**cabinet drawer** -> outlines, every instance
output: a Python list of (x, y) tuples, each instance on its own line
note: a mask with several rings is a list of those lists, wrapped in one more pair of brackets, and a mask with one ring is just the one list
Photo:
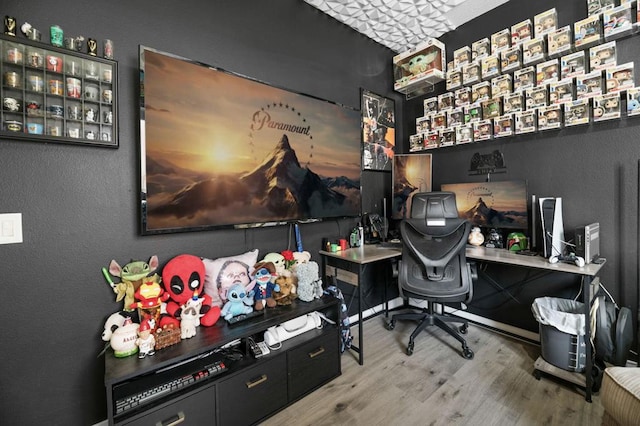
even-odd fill
[(195, 426), (206, 425), (216, 425), (215, 410), (215, 386), (212, 385), (176, 398), (167, 404), (154, 409), (147, 410), (144, 415), (139, 417), (129, 419), (117, 424), (119, 426), (148, 426), (191, 425)]
[(289, 351), (288, 356), (289, 386), (289, 400), (293, 401), (299, 398), (333, 378), (339, 376), (341, 371), (338, 328), (332, 327), (321, 336), (298, 347)]
[(278, 410), (287, 404), (286, 357), (278, 355), (270, 359), (262, 361), (255, 366), (242, 371), (237, 375), (218, 384), (218, 394), (219, 420), (221, 425), (249, 425)]

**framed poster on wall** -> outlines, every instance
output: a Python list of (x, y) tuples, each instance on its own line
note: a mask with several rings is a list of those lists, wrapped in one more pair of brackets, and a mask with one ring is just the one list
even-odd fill
[(386, 98), (364, 89), (362, 89), (361, 94), (362, 127), (363, 131), (362, 139), (363, 143), (362, 160), (362, 166), (363, 170), (383, 171), (391, 171), (394, 154), (395, 144), (395, 103), (392, 99)]
[(392, 213), (391, 218), (400, 220), (410, 217), (411, 207), (411, 199), (414, 194), (420, 192), (430, 192), (432, 189), (432, 154), (399, 154), (394, 156), (393, 161), (393, 169), (392, 178), (393, 186)]

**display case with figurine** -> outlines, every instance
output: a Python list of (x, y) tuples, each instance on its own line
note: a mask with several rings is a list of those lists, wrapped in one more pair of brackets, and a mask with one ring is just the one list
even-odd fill
[(447, 111), (447, 123), (448, 127), (452, 127), (463, 124), (464, 122), (464, 115), (463, 108), (455, 108)]
[(548, 88), (547, 85), (538, 86), (525, 90), (525, 99), (526, 109), (528, 110), (549, 105), (548, 104)]
[(491, 54), (497, 56), (500, 51), (507, 49), (511, 46), (511, 32), (508, 28), (497, 32), (491, 35)]
[(491, 96), (491, 89), (489, 81), (483, 81), (472, 86), (471, 95), (471, 103), (481, 102), (481, 101), (489, 99)]
[(605, 40), (610, 40), (628, 35), (632, 33), (633, 27), (631, 7), (631, 3), (626, 3), (614, 8), (604, 11), (602, 15), (603, 25), (603, 32)]
[(640, 115), (640, 87), (633, 88), (627, 89), (626, 94), (626, 104), (627, 116), (633, 116)]
[(416, 118), (416, 133), (425, 133), (429, 131), (430, 129), (430, 117), (428, 116), (423, 116)]
[(549, 57), (558, 57), (558, 56), (570, 53), (572, 49), (572, 35), (571, 26), (567, 25), (552, 32), (547, 35), (547, 45), (548, 53)]
[(512, 76), (509, 74), (503, 74), (496, 77), (491, 80), (491, 88), (492, 86), (491, 95), (493, 97), (500, 97), (504, 95), (512, 92)]
[(513, 114), (506, 114), (501, 116), (494, 119), (494, 123), (493, 132), (495, 138), (510, 136), (514, 135), (513, 122)]
[(559, 63), (558, 59), (552, 59), (536, 65), (536, 85), (538, 86), (546, 84), (553, 82), (558, 81), (560, 76), (559, 67)]
[(522, 66), (522, 50), (520, 45), (516, 45), (500, 52), (501, 62), (501, 69), (503, 73), (511, 71), (518, 69)]
[(530, 88), (534, 87), (535, 85), (536, 72), (534, 67), (528, 67), (514, 72), (513, 83), (513, 92), (523, 91)]
[(470, 63), (463, 66), (463, 85), (468, 86), (477, 83), (481, 81), (481, 71), (479, 63), (475, 62)]
[(482, 114), (484, 119), (492, 119), (498, 117), (502, 114), (502, 97), (495, 97), (481, 102), (482, 110)]
[(454, 92), (455, 102), (455, 107), (463, 107), (466, 105), (470, 104), (471, 98), (471, 88), (469, 87), (464, 87), (459, 89)]
[(417, 133), (419, 134), (410, 135), (409, 138), (409, 151), (412, 152), (423, 150), (425, 146), (425, 139), (426, 135), (422, 133)]
[(427, 114), (438, 112), (438, 98), (434, 96), (434, 97), (427, 98), (423, 100), (424, 115), (429, 115)]
[(521, 111), (514, 114), (515, 128), (515, 134), (522, 134), (531, 133), (536, 131), (536, 109)]
[(478, 121), (473, 123), (473, 137), (474, 141), (480, 141), (489, 140), (493, 137), (492, 130), (492, 120), (484, 120)]
[(594, 122), (616, 119), (620, 118), (621, 114), (621, 108), (620, 95), (617, 93), (610, 93), (602, 95), (594, 96), (592, 100), (593, 104), (593, 118)]
[(118, 62), (68, 49), (46, 45), (37, 41), (2, 35), (0, 41), (2, 83), (0, 90), (2, 101), (0, 112), (0, 137), (15, 140), (77, 144), (118, 148), (117, 108), (118, 104), (117, 86)]
[(445, 45), (436, 39), (431, 38), (408, 51), (399, 54), (393, 57), (394, 82), (394, 90), (407, 94), (420, 89), (425, 86), (433, 85), (445, 79), (445, 66), (446, 56)]
[(471, 124), (466, 124), (464, 125), (458, 126), (455, 128), (456, 132), (456, 144), (461, 144), (473, 142), (473, 128)]
[(538, 130), (540, 131), (554, 129), (558, 129), (562, 127), (562, 105), (550, 105), (545, 107), (541, 107), (537, 109), (538, 117)]
[(579, 125), (584, 124), (588, 124), (590, 120), (590, 114), (589, 99), (579, 99), (574, 101), (570, 102), (564, 104), (564, 119), (565, 127)]
[(611, 9), (615, 7), (615, 0), (586, 0), (587, 6), (587, 10), (588, 16), (597, 15), (607, 10)]
[(558, 26), (558, 21), (557, 12), (555, 8), (554, 8), (541, 13), (534, 16), (534, 33), (536, 38), (542, 37), (556, 30)]
[(454, 67), (459, 68), (466, 64), (468, 64), (471, 60), (471, 49), (468, 45), (458, 49), (454, 51)]
[(454, 107), (454, 93), (450, 92), (446, 92), (439, 95), (438, 96), (438, 110), (439, 112), (443, 112)]
[(549, 84), (549, 104), (558, 104), (563, 103), (570, 102), (574, 100), (574, 83), (572, 78), (568, 78), (557, 82), (553, 82)]
[(447, 119), (446, 112), (442, 111), (441, 112), (433, 113), (431, 116), (431, 129), (432, 131), (439, 130), (447, 126)]
[(494, 77), (500, 75), (500, 61), (498, 56), (493, 55), (482, 59), (481, 64), (481, 76), (483, 80), (489, 80)]
[(439, 130), (439, 146), (442, 147), (450, 146), (454, 145), (456, 141), (455, 138), (456, 133), (454, 128), (450, 127)]
[(437, 130), (433, 130), (425, 134), (424, 147), (427, 149), (431, 149), (439, 147), (439, 131)]
[(512, 46), (518, 45), (532, 38), (532, 22), (529, 18), (519, 23), (512, 25), (511, 30), (511, 42)]
[(524, 103), (523, 101), (524, 97), (522, 92), (512, 92), (514, 93), (505, 94), (503, 97), (503, 114), (510, 114), (524, 110)]
[(605, 43), (589, 48), (589, 61), (590, 71), (596, 71), (603, 70), (609, 67), (615, 66), (617, 63), (617, 50), (615, 41)]
[(605, 85), (607, 93), (619, 92), (635, 87), (634, 70), (634, 62), (629, 62), (627, 63), (607, 68), (605, 71)]
[(571, 78), (576, 76), (585, 74), (587, 71), (586, 61), (585, 57), (586, 57), (585, 51), (580, 51), (561, 57), (560, 62), (561, 79)]
[(532, 65), (545, 60), (546, 58), (546, 46), (544, 37), (538, 37), (530, 40), (526, 41), (522, 44), (522, 59), (523, 65)]
[(483, 38), (472, 43), (471, 49), (472, 57), (472, 61), (479, 61), (484, 58), (491, 54), (491, 41), (487, 38)]
[(446, 90), (454, 90), (462, 86), (462, 68), (453, 68), (446, 71)]
[(604, 88), (602, 76), (602, 71), (595, 71), (587, 74), (576, 76), (575, 81), (576, 99), (588, 98), (602, 94), (604, 92), (603, 88)]
[(574, 23), (574, 42), (576, 49), (583, 49), (589, 46), (600, 43), (602, 36), (602, 27), (600, 15), (593, 15)]
[(476, 122), (482, 120), (482, 109), (480, 103), (475, 103), (477, 104), (473, 104), (463, 107), (464, 115), (464, 124)]

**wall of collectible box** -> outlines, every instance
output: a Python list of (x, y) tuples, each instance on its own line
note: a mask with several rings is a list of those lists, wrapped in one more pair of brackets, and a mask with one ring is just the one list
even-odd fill
[(443, 45), (430, 41), (394, 58), (397, 91), (409, 94), (413, 86), (424, 85), (420, 77), (427, 78), (430, 85), (439, 74), (446, 78), (446, 93), (424, 99), (424, 116), (416, 118), (416, 133), (410, 136), (410, 151), (417, 151), (586, 124), (640, 115), (640, 87), (636, 87), (633, 62), (618, 64), (615, 40), (640, 33), (640, 10), (635, 2), (622, 0), (617, 8), (613, 1), (587, 0), (588, 17), (569, 25), (558, 28), (558, 17), (555, 7), (524, 21), (454, 51), (453, 60), (447, 64), (445, 73), (438, 60), (425, 64), (424, 59), (434, 55), (425, 55), (423, 49), (433, 50), (435, 46), (443, 50), (438, 57), (446, 57)]

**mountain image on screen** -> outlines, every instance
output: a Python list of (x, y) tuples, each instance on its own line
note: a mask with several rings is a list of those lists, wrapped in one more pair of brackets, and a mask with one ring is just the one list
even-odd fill
[[(290, 145), (287, 135), (283, 135), (269, 155), (253, 170), (231, 175), (216, 175), (212, 177), (193, 176), (196, 181), (184, 183), (185, 173), (177, 173), (183, 181), (182, 187), (168, 195), (164, 189), (168, 170), (173, 170), (169, 164), (161, 164), (147, 158), (147, 180), (159, 185), (148, 185), (149, 201), (147, 214), (150, 223), (154, 221), (160, 226), (177, 218), (194, 226), (212, 223), (227, 225), (234, 224), (254, 224), (292, 219), (324, 217), (329, 213), (334, 215), (353, 211), (354, 196), (360, 191), (359, 183), (343, 176), (324, 178), (315, 173), (307, 166), (301, 166), (295, 152)], [(154, 191), (164, 191), (163, 196), (153, 196)]]
[(487, 206), (481, 197), (478, 199), (474, 206), (466, 211), (464, 214), (464, 218), (475, 224), (498, 227), (513, 223), (514, 219), (508, 216), (507, 217), (508, 212), (501, 212)]

